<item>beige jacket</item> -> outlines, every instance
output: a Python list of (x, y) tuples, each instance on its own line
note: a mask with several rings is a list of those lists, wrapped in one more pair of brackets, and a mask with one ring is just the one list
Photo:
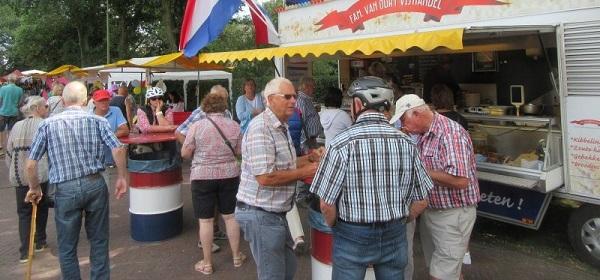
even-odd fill
[[(34, 117), (29, 117), (16, 123), (12, 129), (7, 143), (5, 160), (9, 168), (9, 181), (12, 186), (27, 186), (28, 184), (27, 178), (25, 174), (25, 165), (29, 155), (29, 151), (33, 137), (43, 119)], [(46, 154), (38, 163), (38, 174), (39, 182), (43, 183), (48, 181), (48, 160)]]

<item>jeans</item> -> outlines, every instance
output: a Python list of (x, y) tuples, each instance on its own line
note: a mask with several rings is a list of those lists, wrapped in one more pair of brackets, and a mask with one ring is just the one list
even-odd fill
[(108, 248), (109, 250), (109, 195), (107, 185), (100, 174), (94, 174), (56, 184), (55, 203), (55, 219), (57, 234), (60, 266), (63, 279), (81, 279), (77, 251), (79, 236), (83, 214), (85, 218), (85, 228), (90, 247), (90, 279), (110, 279)]
[(244, 239), (250, 243), (251, 251), (257, 267), (258, 279), (263, 280), (269, 279), (278, 280), (285, 279), (289, 280), (293, 279), (297, 267), (296, 258), (293, 249), (293, 242), (289, 230), (285, 215), (258, 210), (240, 207), (236, 207), (235, 216), (244, 234)]
[[(19, 249), (21, 257), (27, 256), (28, 252), (30, 228), (31, 224), (32, 208), (32, 204), (24, 201), (29, 188), (28, 186), (19, 186), (15, 188), (16, 192), (17, 212), (19, 219), (19, 225), (20, 247)], [(48, 206), (46, 197), (44, 195), (37, 208), (36, 221), (36, 230), (34, 240), (37, 245), (46, 244), (46, 228), (48, 216)], [(41, 183), (41, 189), (43, 194), (47, 194), (47, 189), (48, 183)]]
[(367, 267), (372, 264), (377, 279), (404, 279), (404, 268), (407, 262), (406, 225), (401, 221), (390, 222), (384, 225), (371, 226), (355, 225), (338, 220), (336, 224), (333, 228), (333, 263), (332, 280), (344, 280), (353, 279), (360, 280), (364, 279)]

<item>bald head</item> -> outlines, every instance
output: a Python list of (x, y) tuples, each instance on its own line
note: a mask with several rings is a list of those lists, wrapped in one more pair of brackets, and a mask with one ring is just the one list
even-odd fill
[(63, 100), (66, 106), (78, 105), (79, 106), (84, 106), (87, 100), (87, 88), (83, 83), (76, 81), (67, 84), (63, 91)]

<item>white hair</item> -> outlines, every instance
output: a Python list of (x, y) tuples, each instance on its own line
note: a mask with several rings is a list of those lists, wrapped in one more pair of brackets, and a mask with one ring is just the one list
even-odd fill
[(55, 83), (53, 86), (52, 91), (53, 95), (57, 96), (61, 96), (63, 92), (65, 86), (60, 83)]
[(43, 97), (37, 96), (30, 96), (25, 100), (25, 104), (20, 108), (21, 112), (26, 116), (30, 116), (35, 110), (41, 106), (45, 106), (46, 105), (46, 101)]
[(84, 105), (87, 100), (87, 88), (83, 83), (78, 81), (74, 81), (67, 84), (64, 89), (62, 97), (64, 102), (66, 106), (75, 105)]
[(215, 94), (219, 93), (225, 95), (227, 98), (229, 95), (227, 89), (225, 88), (221, 85), (216, 85), (212, 86), (209, 92), (209, 94)]
[(263, 94), (263, 95), (266, 101), (267, 99), (267, 104), (269, 105), (268, 97), (271, 95), (281, 93), (281, 86), (284, 84), (288, 84), (292, 86), (293, 88), (293, 83), (289, 80), (285, 78), (279, 77), (277, 77), (268, 82), (265, 87)]
[(12, 74), (8, 75), (7, 79), (9, 83), (15, 83), (17, 79), (17, 76), (15, 74)]

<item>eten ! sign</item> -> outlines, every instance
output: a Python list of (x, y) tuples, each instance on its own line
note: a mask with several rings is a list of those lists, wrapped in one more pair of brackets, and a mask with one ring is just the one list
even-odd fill
[(486, 217), (534, 229), (538, 229), (541, 224), (544, 215), (550, 202), (551, 194), (541, 193), (536, 191), (484, 181), (480, 181), (480, 190), (481, 200), (478, 205), (477, 211), (480, 216)]

